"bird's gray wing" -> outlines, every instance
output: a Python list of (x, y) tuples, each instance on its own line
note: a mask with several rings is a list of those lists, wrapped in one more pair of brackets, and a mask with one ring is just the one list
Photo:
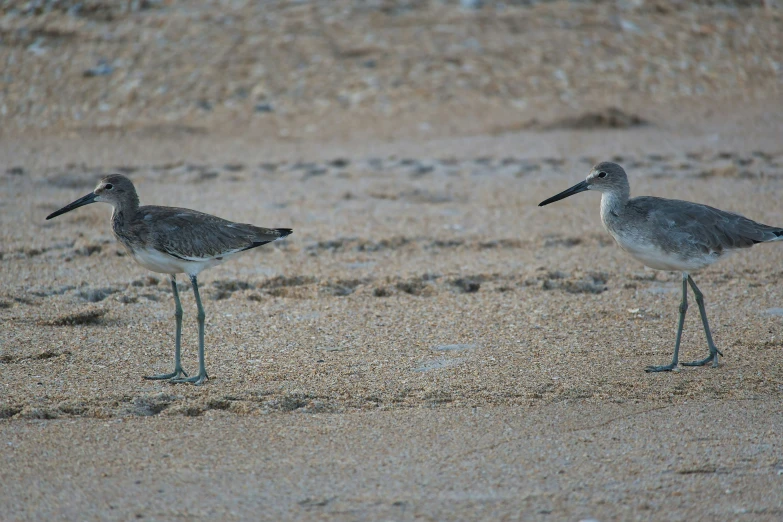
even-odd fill
[(142, 224), (146, 225), (147, 240), (155, 249), (181, 259), (192, 260), (203, 260), (227, 255), (256, 247), (286, 236), (291, 233), (291, 229), (269, 229), (246, 224), (236, 223), (193, 210), (180, 208), (147, 206), (139, 209)]
[(633, 199), (637, 207), (645, 213), (652, 229), (658, 231), (658, 241), (676, 243), (679, 249), (688, 246), (706, 254), (713, 253), (721, 254), (725, 250), (729, 250), (749, 247), (757, 243), (783, 239), (783, 229), (762, 224), (738, 214), (691, 202), (648, 197)]

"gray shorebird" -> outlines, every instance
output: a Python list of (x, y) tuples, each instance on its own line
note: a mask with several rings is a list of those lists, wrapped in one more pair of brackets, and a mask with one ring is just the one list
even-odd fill
[[(112, 174), (101, 179), (94, 191), (47, 216), (48, 220), (82, 206), (97, 202), (105, 202), (113, 206), (111, 222), (114, 235), (136, 262), (152, 271), (169, 275), (175, 303), (176, 329), (174, 371), (171, 373), (144, 377), (153, 380), (169, 380), (174, 383), (191, 383), (199, 385), (208, 380), (204, 356), (204, 334), (205, 314), (199, 294), (197, 276), (202, 270), (216, 266), (246, 251), (285, 237), (292, 233), (292, 229), (284, 228), (271, 229), (231, 222), (211, 215), (188, 209), (158, 206), (141, 206), (134, 185), (127, 177), (117, 174)], [(199, 343), (199, 374), (189, 378), (181, 367), (181, 330), (183, 313), (177, 289), (176, 276), (180, 272), (189, 276), (193, 289), (198, 311)]]
[(713, 367), (718, 367), (718, 358), (723, 355), (714, 344), (707, 319), (703, 296), (690, 274), (710, 265), (725, 257), (734, 250), (751, 247), (755, 244), (783, 240), (783, 228), (769, 226), (753, 221), (738, 214), (691, 202), (653, 197), (630, 198), (630, 188), (626, 173), (621, 166), (610, 162), (603, 162), (594, 166), (585, 180), (538, 204), (543, 206), (587, 190), (601, 191), (601, 219), (604, 226), (622, 249), (647, 266), (659, 270), (682, 272), (682, 298), (672, 364), (646, 367), (647, 372), (670, 371), (677, 367), (682, 330), (687, 309), (687, 285), (691, 286), (697, 302), (709, 349), (709, 355), (704, 359), (681, 364), (685, 366), (702, 366), (712, 362)]

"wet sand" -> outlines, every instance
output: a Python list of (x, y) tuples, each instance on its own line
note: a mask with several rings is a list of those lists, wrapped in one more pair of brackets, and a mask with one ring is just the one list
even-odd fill
[[(768, 224), (783, 225), (782, 102), (769, 78), (759, 76), (762, 89), (724, 84), (699, 99), (630, 92), (595, 103), (586, 95), (538, 113), (536, 102), (514, 115), (463, 92), (464, 113), (449, 104), (367, 118), (363, 110), (325, 111), (309, 132), (306, 99), (280, 98), (292, 108), (269, 122), (232, 121), (218, 104), (195, 129), (192, 114), (170, 116), (170, 124), (107, 109), (115, 123), (60, 121), (39, 129), (17, 113), (18, 133), (4, 129), (0, 147), (0, 372), (0, 512), (10, 520), (247, 519), (282, 520), (779, 520), (783, 513), (782, 407), (783, 292), (780, 245), (757, 245), (694, 276), (705, 296), (715, 342), (725, 355), (719, 368), (685, 368), (669, 374), (646, 374), (643, 367), (670, 361), (677, 318), (679, 274), (649, 271), (619, 250), (600, 225), (597, 194), (583, 194), (541, 209), (536, 203), (578, 182), (598, 160), (618, 160), (629, 173), (633, 193), (687, 199), (741, 213)], [(294, 235), (201, 274), (209, 382), (200, 388), (142, 380), (143, 375), (171, 371), (174, 339), (173, 301), (167, 280), (132, 263), (111, 235), (108, 206), (92, 205), (46, 222), (44, 216), (90, 191), (104, 172), (124, 171), (136, 184), (142, 203), (189, 207), (241, 222), (294, 229)], [(184, 311), (183, 362), (187, 371), (196, 369), (196, 320), (192, 291), (180, 275)], [(681, 360), (703, 358), (708, 351), (694, 306), (684, 331)], [(149, 116), (168, 98), (141, 97), (126, 102)], [(557, 1), (534, 12), (550, 22), (554, 9), (586, 10)], [(619, 120), (608, 120), (616, 101), (623, 101)], [(464, 13), (449, 22), (469, 31)], [(677, 27), (687, 27), (688, 13), (674, 15)], [(724, 59), (718, 53), (703, 58), (710, 67)], [(698, 8), (692, 16), (703, 22), (709, 13)], [(574, 65), (575, 83), (586, 74)]]
[[(767, 244), (736, 255), (698, 275), (717, 342), (725, 354), (720, 369), (698, 368), (665, 375), (646, 375), (642, 368), (670, 360), (677, 312), (679, 275), (649, 271), (624, 255), (600, 227), (597, 196), (588, 193), (542, 210), (537, 202), (580, 179), (590, 167), (588, 159), (516, 155), (499, 143), (489, 157), (459, 154), (460, 138), (440, 142), (441, 155), (407, 157), (403, 146), (383, 157), (343, 154), (344, 161), (292, 159), (265, 166), (263, 151), (213, 162), (141, 163), (131, 173), (143, 201), (196, 208), (240, 221), (295, 228), (295, 235), (202, 274), (209, 383), (197, 388), (141, 380), (142, 375), (170, 370), (173, 347), (173, 304), (166, 280), (132, 264), (109, 234), (109, 209), (95, 204), (46, 223), (42, 216), (90, 190), (99, 169), (43, 167), (7, 179), (3, 216), (2, 341), (4, 441), (3, 506), (21, 520), (55, 516), (67, 519), (187, 518), (476, 519), (775, 519), (780, 517), (780, 391), (781, 307), (779, 251)], [(779, 208), (783, 156), (768, 144), (767, 152), (737, 147), (623, 155), (635, 192), (691, 199), (737, 211), (771, 224), (783, 221)], [(195, 304), (182, 280), (185, 314), (183, 344), (186, 369), (196, 368)], [(682, 360), (700, 358), (708, 352), (696, 313), (686, 319)], [(545, 137), (550, 147), (581, 138), (566, 135)], [(617, 155), (609, 131), (601, 158)], [(655, 150), (655, 130), (637, 137)]]
[(3, 472), (5, 512), (22, 519), (126, 520), (130, 519), (309, 520), (770, 520), (780, 519), (779, 459), (781, 412), (772, 401), (730, 401), (698, 399), (665, 405), (561, 402), (533, 407), (420, 408), (317, 415), (283, 414), (245, 417), (213, 410), (200, 417), (131, 417), (105, 421), (92, 419), (15, 423), (3, 430), (5, 468)]

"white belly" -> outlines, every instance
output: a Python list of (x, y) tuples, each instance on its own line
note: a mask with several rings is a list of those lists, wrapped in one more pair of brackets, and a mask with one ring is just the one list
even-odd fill
[(154, 249), (139, 249), (132, 252), (134, 259), (142, 266), (154, 272), (169, 274), (185, 273), (189, 275), (196, 275), (203, 270), (220, 264), (226, 260), (228, 256), (220, 258), (211, 258), (196, 260), (187, 260), (179, 259)]
[(650, 243), (643, 243), (624, 240), (621, 236), (612, 234), (620, 247), (642, 263), (651, 268), (659, 270), (687, 272), (694, 272), (712, 264), (718, 260), (720, 256), (713, 254), (707, 254), (700, 256), (690, 256), (686, 259), (681, 256), (677, 253), (668, 252)]

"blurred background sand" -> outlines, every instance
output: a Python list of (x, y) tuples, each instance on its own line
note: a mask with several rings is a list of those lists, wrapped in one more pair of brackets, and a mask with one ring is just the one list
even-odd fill
[[(649, 376), (642, 369), (672, 357), (680, 275), (650, 271), (621, 252), (600, 225), (597, 195), (588, 193), (542, 209), (536, 203), (584, 178), (592, 164), (609, 158), (626, 166), (634, 193), (689, 199), (783, 226), (782, 82), (783, 9), (753, 1), (264, 1), (43, 1), (0, 2), (0, 455), (0, 511), (7, 520), (217, 519), (222, 520), (779, 520), (783, 514), (782, 408), (783, 276), (778, 245), (762, 245), (697, 274), (723, 364)], [(294, 228), (294, 235), (200, 275), (207, 316), (206, 349), (210, 382), (202, 388), (145, 381), (140, 376), (170, 370), (174, 338), (173, 304), (167, 279), (135, 265), (111, 236), (108, 206), (92, 205), (48, 222), (44, 216), (90, 191), (102, 174), (120, 171), (134, 179), (143, 204), (182, 206), (261, 226)], [(186, 370), (196, 367), (195, 302), (182, 276), (184, 317), (183, 346)], [(683, 335), (683, 361), (703, 357), (708, 350), (693, 306)]]

